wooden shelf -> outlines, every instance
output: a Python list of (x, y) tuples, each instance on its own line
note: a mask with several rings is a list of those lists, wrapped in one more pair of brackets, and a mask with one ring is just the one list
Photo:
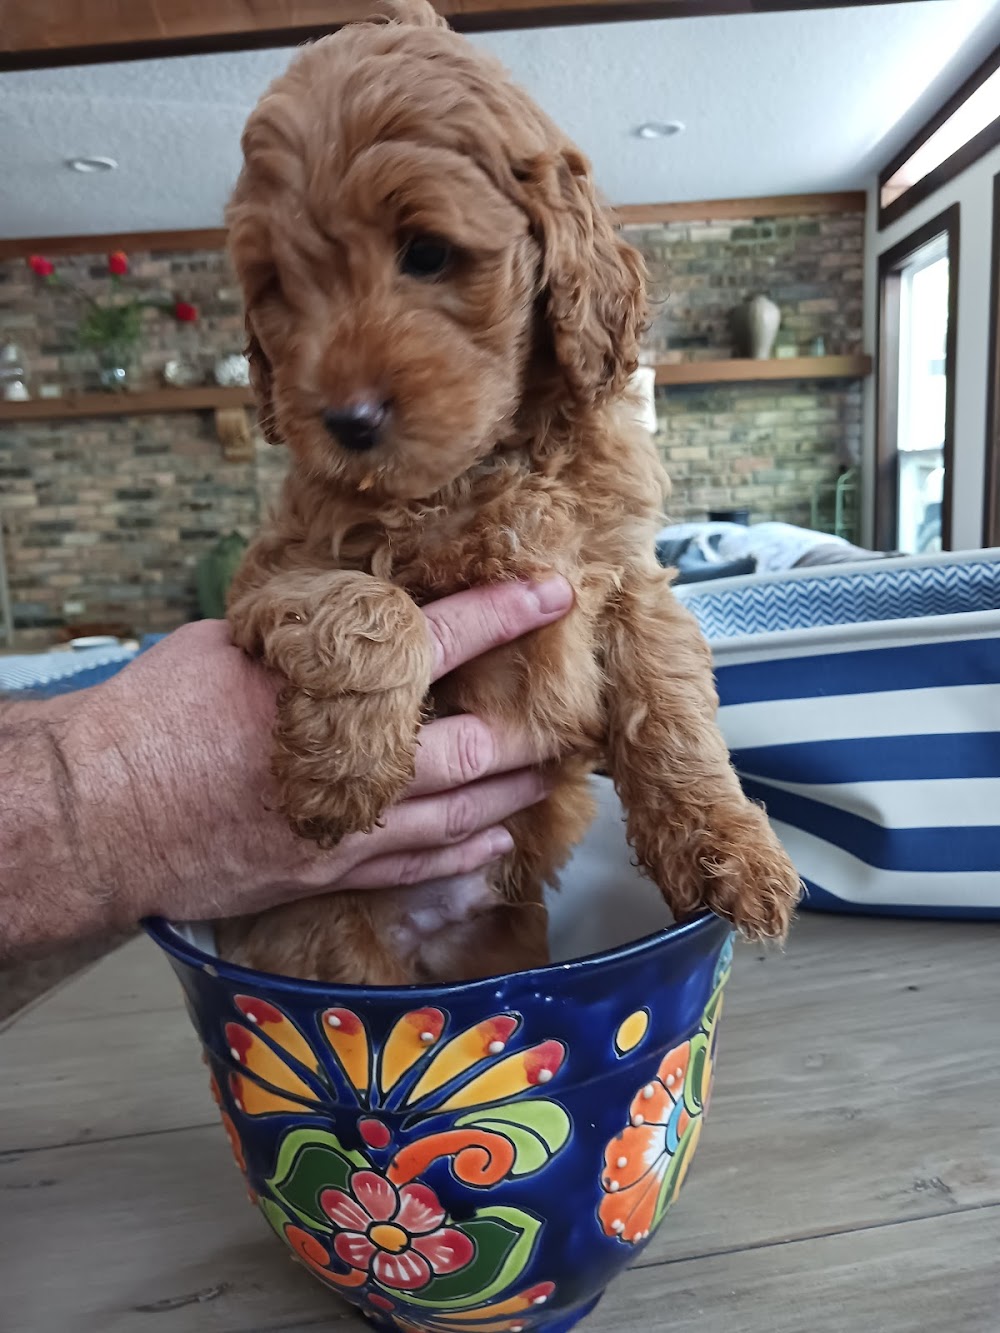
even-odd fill
[(60, 398), (40, 399), (18, 402), (0, 401), (0, 424), (5, 422), (197, 411), (211, 411), (252, 406), (254, 401), (251, 389), (243, 387), (229, 388), (214, 386), (203, 386), (190, 388), (166, 388), (135, 392), (70, 394)]
[(782, 358), (759, 360), (737, 358), (721, 360), (660, 363), (655, 366), (657, 385), (683, 385), (809, 379), (864, 378), (871, 374), (872, 358), (864, 353), (838, 356)]

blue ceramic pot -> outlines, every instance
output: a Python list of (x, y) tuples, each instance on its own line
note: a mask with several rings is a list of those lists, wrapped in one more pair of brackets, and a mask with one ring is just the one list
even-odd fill
[(471, 1329), (562, 1333), (584, 1317), (613, 1278), (635, 1259), (676, 1196), (698, 1143), (710, 1092), (722, 992), (733, 952), (729, 927), (708, 916), (601, 955), (512, 976), (448, 987), (369, 989), (302, 982), (240, 969), (194, 946), (181, 931), (159, 920), (148, 927), (178, 974), (212, 1074), (212, 1087), (238, 1163), (267, 1222), (315, 1276), (386, 1329), (450, 1333)]

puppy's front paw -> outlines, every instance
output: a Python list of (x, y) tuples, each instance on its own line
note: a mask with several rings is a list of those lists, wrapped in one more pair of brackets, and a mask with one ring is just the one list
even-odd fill
[(329, 849), (350, 833), (371, 831), (389, 806), (399, 798), (413, 776), (419, 718), (392, 689), (376, 695), (342, 695), (322, 700), (290, 688), (280, 696), (271, 771), (277, 784), (278, 807), (298, 834)]
[(713, 807), (709, 812), (699, 851), (703, 904), (731, 922), (749, 939), (784, 938), (803, 889), (802, 883), (772, 829), (763, 810), (749, 802)]

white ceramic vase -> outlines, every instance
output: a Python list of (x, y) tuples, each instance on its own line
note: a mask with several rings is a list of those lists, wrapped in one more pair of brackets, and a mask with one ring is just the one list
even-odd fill
[(745, 334), (748, 354), (753, 359), (770, 359), (781, 322), (781, 313), (779, 307), (764, 294), (756, 294), (743, 305)]

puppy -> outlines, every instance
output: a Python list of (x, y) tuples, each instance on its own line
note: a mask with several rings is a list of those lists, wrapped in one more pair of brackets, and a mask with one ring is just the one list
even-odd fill
[[(290, 448), (292, 464), (278, 509), (252, 545), (232, 586), (229, 618), (234, 642), (283, 677), (272, 766), (280, 808), (302, 836), (330, 847), (350, 832), (370, 830), (411, 781), (421, 719), (463, 711), (525, 728), (560, 753), (550, 796), (508, 821), (516, 847), (489, 875), (488, 897), (472, 892), (428, 934), (407, 892), (333, 894), (231, 923), (219, 931), (223, 955), (256, 968), (330, 981), (376, 984), (453, 981), (530, 967), (548, 960), (543, 893), (593, 817), (587, 777), (599, 764), (615, 779), (634, 852), (679, 919), (710, 907), (751, 936), (784, 936), (800, 883), (760, 809), (744, 798), (717, 728), (710, 652), (653, 555), (666, 478), (627, 392), (646, 315), (643, 263), (599, 205), (587, 160), (494, 61), (451, 32), (424, 0), (405, 0), (385, 19), (351, 25), (303, 50), (252, 112), (243, 137), (244, 164), (228, 213), (231, 252), (245, 295), (250, 367), (266, 435)], [(561, 571), (575, 588), (575, 608), (562, 620), (430, 684), (431, 653), (420, 604), (477, 584), (543, 577)]]

